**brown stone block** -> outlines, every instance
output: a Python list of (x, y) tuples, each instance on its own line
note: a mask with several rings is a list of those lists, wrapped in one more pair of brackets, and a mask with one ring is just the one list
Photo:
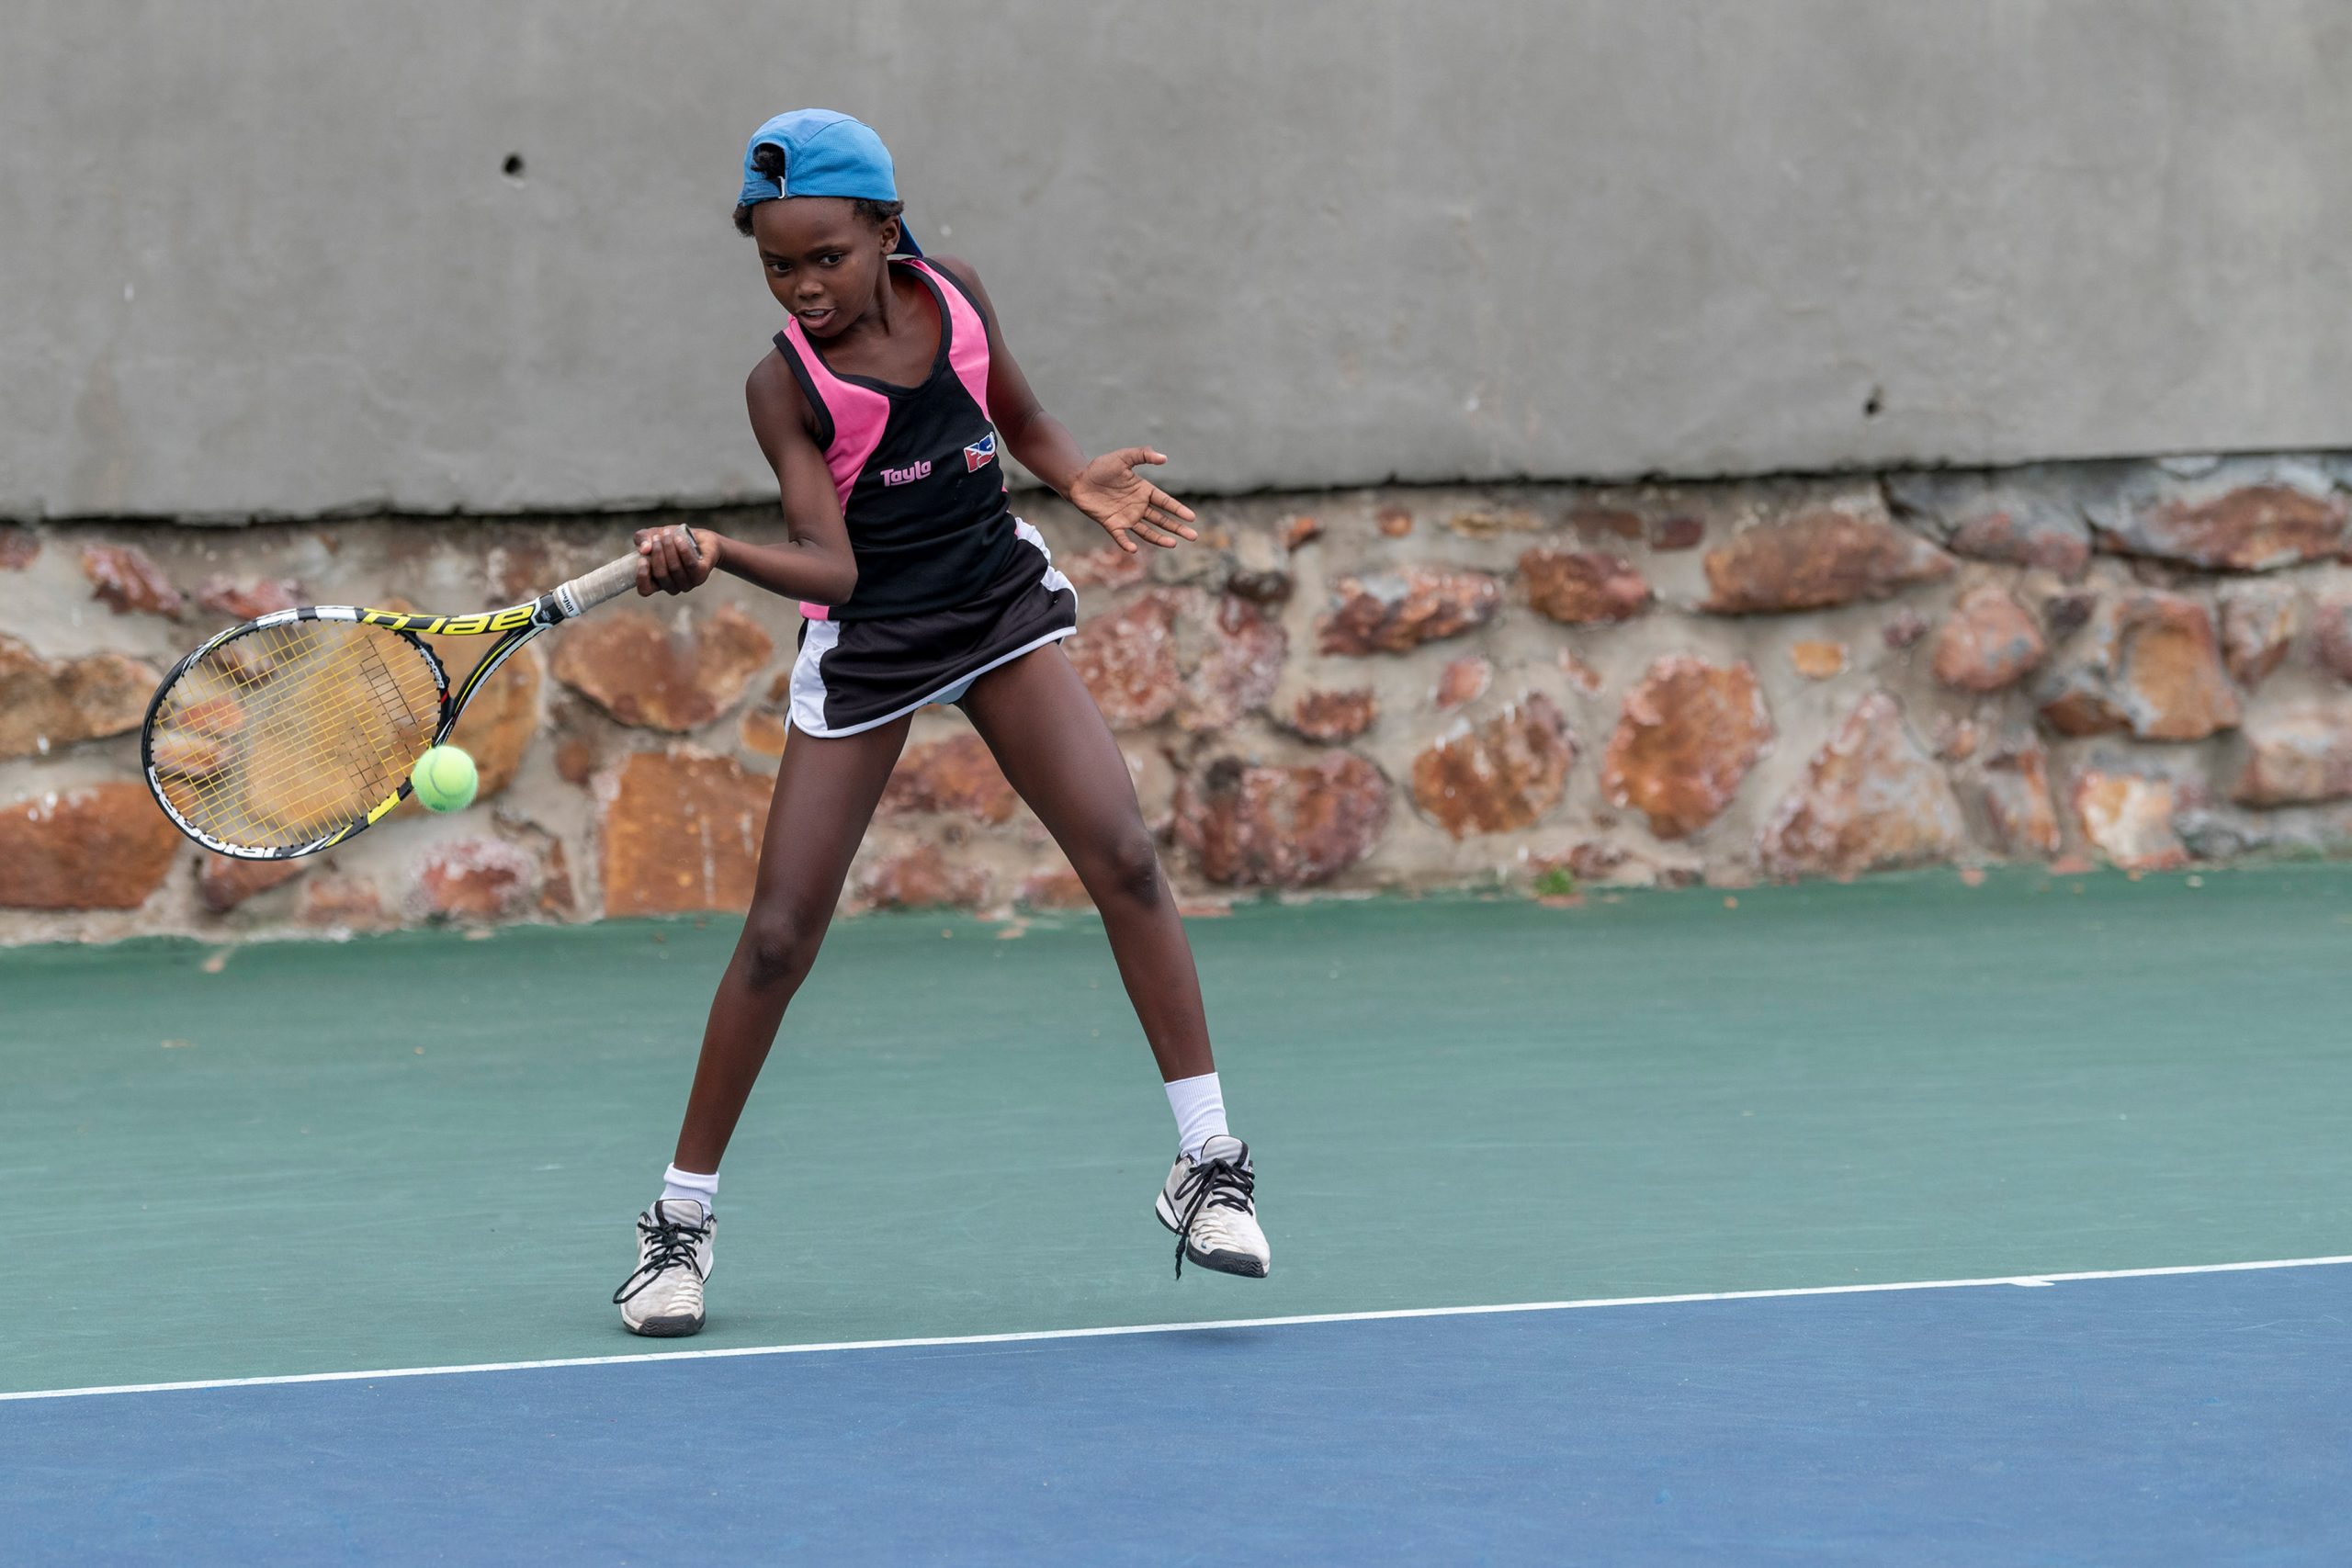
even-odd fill
[(2301, 594), (2290, 584), (2259, 582), (2231, 586), (2221, 594), (2221, 639), (2225, 664), (2233, 677), (2249, 689), (2257, 685), (2282, 664), (2302, 617)]
[(1288, 655), (1288, 636), (1281, 623), (1249, 601), (1229, 595), (1217, 602), (1212, 625), (1189, 617), (1179, 625), (1179, 654), (1183, 681), (1174, 716), (1179, 728), (1196, 734), (1221, 730), (1266, 705), (1279, 683)]
[(9, 525), (0, 525), (0, 570), (23, 570), (40, 555), (40, 538), (28, 528)]
[(975, 733), (963, 733), (910, 747), (902, 755), (880, 800), (881, 812), (893, 816), (917, 812), (954, 813), (990, 825), (1009, 822), (1020, 802), (984, 741)]
[(1450, 661), (1442, 670), (1432, 695), (1436, 709), (1445, 711), (1474, 702), (1487, 690), (1491, 680), (1491, 667), (1487, 660), (1476, 655)]
[(2041, 614), (2048, 637), (2054, 641), (2070, 637), (2088, 625), (2099, 607), (2100, 600), (2097, 592), (2082, 590), (2051, 595), (2041, 604)]
[(2156, 558), (2208, 569), (2255, 571), (2333, 557), (2342, 548), (2347, 514), (2346, 499), (2335, 492), (2316, 493), (2286, 482), (2245, 485), (2209, 498), (2167, 494), (2139, 498), (2124, 504), (2097, 530), (2101, 547), (2119, 553)]
[(1074, 870), (1065, 863), (1057, 868), (1034, 873), (1023, 880), (1016, 895), (1016, 903), (1023, 908), (1032, 909), (1070, 909), (1092, 908), (1091, 899)]
[(682, 634), (672, 632), (664, 616), (637, 609), (608, 611), (563, 634), (554, 662), (556, 676), (625, 725), (683, 734), (710, 723), (738, 701), (752, 678), (775, 652), (773, 639), (748, 615), (731, 604), (725, 604)]
[(1875, 691), (1858, 703), (1827, 743), (1810, 759), (1804, 777), (1773, 809), (1758, 842), (1764, 868), (1777, 877), (1824, 875), (1844, 878), (1869, 872), (1948, 860), (1964, 842), (1960, 807), (1943, 773), (1910, 737), (1894, 699)]
[(1577, 743), (1556, 707), (1541, 694), (1532, 694), (1489, 722), (1452, 737), (1419, 753), (1413, 765), (1413, 795), (1423, 812), (1457, 840), (1474, 832), (1507, 831), (1532, 825), (1562, 798), (1567, 773), (1578, 752)]
[(1652, 602), (1651, 589), (1639, 571), (1618, 557), (1536, 547), (1522, 553), (1518, 561), (1519, 573), (1527, 585), (1531, 605), (1547, 618), (1566, 624), (1600, 624), (1624, 622), (1642, 614)]
[(1402, 537), (1411, 533), (1415, 523), (1414, 515), (1408, 508), (1395, 503), (1380, 507), (1375, 513), (1375, 525), (1385, 537)]
[(1930, 628), (1928, 620), (1913, 607), (1905, 605), (1897, 608), (1891, 614), (1882, 630), (1882, 639), (1888, 649), (1900, 651), (1911, 648), (1924, 638)]
[(1713, 666), (1689, 655), (1674, 655), (1656, 661), (1627, 696), (1603, 760), (1602, 787), (1612, 803), (1644, 811), (1656, 836), (1671, 840), (1695, 832), (1720, 815), (1773, 738), (1772, 725), (1756, 673), (1747, 663)]
[(537, 892), (537, 861), (527, 850), (497, 838), (471, 837), (435, 845), (425, 852), (415, 870), (414, 898), (421, 912), (430, 919), (474, 921), (511, 919), (532, 908)]
[(208, 910), (218, 915), (228, 912), (256, 895), (296, 879), (309, 868), (304, 860), (250, 860), (206, 852), (201, 856), (198, 873), (198, 899)]
[(1988, 758), (1984, 768), (1984, 804), (1998, 848), (2006, 854), (2052, 855), (2060, 848), (2060, 828), (2049, 784), (2046, 750), (2038, 744), (2028, 744)]
[(2247, 754), (2231, 795), (2241, 805), (2261, 807), (2318, 803), (2352, 796), (2352, 708), (2336, 704), (2306, 705), (2250, 723), (2245, 730)]
[(0, 907), (60, 910), (139, 908), (159, 887), (183, 839), (141, 784), (110, 782), (17, 800), (0, 808)]
[(1147, 576), (1148, 563), (1142, 549), (1130, 554), (1113, 544), (1083, 551), (1073, 552), (1055, 562), (1075, 589), (1087, 589), (1099, 587), (1114, 590), (1142, 582)]
[(1370, 687), (1343, 690), (1310, 690), (1299, 695), (1281, 720), (1284, 728), (1306, 739), (1324, 744), (1336, 744), (1353, 739), (1368, 729), (1377, 716), (1376, 696)]
[(2071, 795), (2085, 839), (2120, 868), (2134, 871), (2172, 870), (2187, 863), (2188, 856), (2175, 829), (2176, 787), (2171, 780), (2088, 770), (2076, 778)]
[(987, 879), (978, 869), (951, 864), (937, 846), (926, 842), (906, 852), (874, 862), (859, 871), (856, 883), (860, 902), (872, 908), (975, 908), (986, 901)]
[(1064, 646), (1071, 662), (1114, 729), (1137, 728), (1162, 720), (1176, 708), (1182, 679), (1178, 664), (1175, 630), (1176, 601), (1170, 591), (1155, 589), (1116, 612), (1088, 620)]
[(1932, 665), (1937, 680), (1958, 690), (1986, 694), (2007, 687), (2040, 665), (2047, 649), (2039, 625), (2002, 588), (1985, 583), (1963, 593), (1937, 637)]
[(1661, 552), (1677, 552), (1694, 548), (1702, 543), (1706, 529), (1701, 518), (1686, 514), (1674, 514), (1653, 520), (1649, 525), (1648, 542), (1653, 549)]
[(141, 613), (173, 615), (183, 606), (183, 596), (146, 552), (131, 546), (96, 544), (84, 547), (81, 558), (82, 570), (94, 585), (94, 594), (117, 614)]
[(258, 579), (242, 582), (221, 575), (209, 578), (198, 590), (198, 602), (202, 608), (237, 622), (254, 619), (264, 615), (296, 607), (306, 603), (301, 586), (291, 579)]
[(1283, 528), (1283, 539), (1285, 549), (1294, 552), (1322, 536), (1324, 526), (1318, 518), (1309, 515), (1299, 515), (1287, 520)]
[(1368, 854), (1385, 829), (1389, 811), (1388, 782), (1371, 762), (1351, 753), (1332, 753), (1303, 767), (1252, 766), (1228, 757), (1179, 784), (1175, 806), (1175, 832), (1209, 880), (1224, 885), (1293, 887), (1326, 882)]
[(575, 886), (570, 872), (568, 855), (562, 840), (548, 836), (541, 848), (540, 889), (537, 905), (542, 913), (566, 919), (575, 915), (577, 908)]
[(2172, 595), (2144, 594), (2126, 601), (2120, 623), (2119, 663), (2123, 708), (2136, 736), (2151, 739), (2194, 740), (2238, 725), (2239, 703), (2220, 663), (2217, 639), (2210, 615), (2202, 604)]
[(1533, 512), (1522, 507), (1491, 509), (1482, 508), (1462, 512), (1449, 518), (1446, 525), (1450, 531), (1467, 538), (1485, 539), (1498, 537), (1507, 533), (1532, 533), (1542, 529), (1542, 521)]
[(599, 781), (601, 855), (605, 912), (609, 917), (748, 908), (755, 886), (757, 858), (773, 788), (772, 782), (728, 759), (688, 754), (633, 753)]
[(2314, 615), (2313, 657), (2320, 669), (2340, 681), (2352, 682), (2352, 602), (2332, 599), (2320, 604)]
[(2092, 543), (2079, 477), (2062, 471), (2040, 469), (2005, 473), (1939, 470), (1889, 475), (1884, 481), (1888, 495), (1903, 516), (1960, 556), (2050, 570), (2072, 581), (2082, 574), (2092, 554)]
[[(744, 749), (756, 754), (773, 758), (781, 758), (787, 743), (788, 725), (784, 716), (764, 707), (756, 707), (744, 712), (739, 727), (739, 742)], [(562, 760), (560, 752), (559, 766)]]
[(138, 728), (161, 674), (153, 667), (111, 652), (53, 661), (40, 660), (27, 644), (0, 633), (0, 758), (41, 755), (75, 742), (129, 732)]
[(1791, 645), (1788, 651), (1792, 667), (1801, 677), (1815, 681), (1828, 680), (1843, 672), (1847, 667), (1849, 650), (1843, 643), (1825, 640), (1801, 640)]
[(2050, 570), (2071, 581), (2082, 575), (2091, 553), (2089, 530), (2079, 517), (2052, 507), (1993, 508), (1962, 517), (1948, 541), (1954, 553), (1970, 558)]
[(307, 924), (322, 928), (363, 931), (379, 929), (390, 923), (374, 884), (348, 874), (325, 874), (311, 876), (302, 883), (298, 902), (298, 917)]
[(1941, 580), (1954, 571), (1954, 561), (1939, 548), (1883, 519), (1834, 508), (1821, 508), (1749, 528), (1706, 554), (1703, 564), (1711, 592), (1701, 608), (1715, 614), (1774, 613), (1827, 608), (1866, 599), (1885, 599), (1913, 584)]
[(1642, 513), (1629, 508), (1600, 504), (1585, 504), (1571, 509), (1566, 520), (1569, 527), (1584, 538), (1599, 541), (1641, 541), (1646, 535), (1646, 524)]
[(1335, 584), (1332, 612), (1318, 627), (1319, 648), (1326, 654), (1363, 656), (1377, 652), (1404, 652), (1425, 643), (1462, 635), (1491, 620), (1502, 603), (1499, 581), (1483, 572), (1408, 564), (1395, 571), (1364, 578), (1342, 577)]
[(602, 761), (601, 751), (594, 741), (583, 736), (567, 735), (557, 744), (555, 761), (560, 777), (577, 786), (587, 786)]
[(2126, 728), (2141, 739), (2195, 740), (2237, 725), (2239, 702), (2222, 664), (2212, 618), (2201, 604), (2180, 595), (2141, 591), (2101, 604), (2079, 648), (2053, 672), (2040, 693), (2042, 717), (2061, 733), (2080, 736)]

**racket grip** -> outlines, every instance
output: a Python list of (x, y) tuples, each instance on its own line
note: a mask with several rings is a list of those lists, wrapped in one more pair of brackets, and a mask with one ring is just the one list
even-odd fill
[(554, 591), (553, 596), (565, 619), (571, 618), (635, 588), (639, 558), (633, 552), (562, 584)]
[[(639, 557), (633, 552), (560, 586), (553, 594), (566, 619), (571, 618), (635, 588)], [(698, 559), (702, 553), (691, 528), (683, 526), (678, 530), (684, 536), (687, 549)]]

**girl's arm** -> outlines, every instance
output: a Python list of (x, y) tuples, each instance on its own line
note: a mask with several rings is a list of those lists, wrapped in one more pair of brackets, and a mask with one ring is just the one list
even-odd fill
[(808, 427), (803, 395), (781, 359), (772, 354), (753, 370), (745, 389), (752, 430), (778, 479), (788, 537), (782, 544), (756, 545), (699, 529), (694, 531), (703, 552), (698, 559), (686, 555), (669, 528), (642, 530), (637, 536), (640, 561), (639, 592), (683, 592), (701, 585), (714, 570), (724, 570), (787, 598), (825, 604), (843, 604), (855, 587), (857, 572), (837, 493), (822, 453)]
[(1193, 511), (1136, 473), (1136, 466), (1165, 464), (1166, 457), (1147, 447), (1126, 447), (1089, 460), (1065, 425), (1044, 411), (1003, 340), (993, 305), (971, 265), (956, 258), (927, 257), (966, 285), (978, 303), (988, 329), (990, 360), (988, 396), (990, 415), (1009, 451), (1032, 473), (1104, 527), (1122, 549), (1134, 554), (1137, 539), (1164, 547), (1197, 538)]

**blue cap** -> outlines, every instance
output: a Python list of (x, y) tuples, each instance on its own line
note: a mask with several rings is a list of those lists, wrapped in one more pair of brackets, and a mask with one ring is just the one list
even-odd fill
[[(749, 206), (786, 197), (832, 197), (889, 201), (899, 200), (892, 158), (876, 132), (852, 117), (831, 110), (808, 108), (783, 113), (763, 123), (752, 136), (745, 150), (741, 205)], [(752, 159), (763, 144), (777, 146), (785, 153), (785, 173), (780, 180), (756, 168)], [(900, 253), (912, 255), (922, 254), (901, 221)]]

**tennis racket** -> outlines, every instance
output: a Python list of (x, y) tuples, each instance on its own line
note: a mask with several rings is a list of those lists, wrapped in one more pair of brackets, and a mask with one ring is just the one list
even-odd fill
[[(220, 633), (176, 662), (149, 704), (141, 732), (141, 762), (151, 791), (164, 812), (187, 835), (215, 852), (246, 859), (286, 860), (330, 849), (382, 818), (411, 793), (410, 772), (425, 750), (447, 740), (469, 702), (509, 657), (541, 631), (583, 614), (635, 587), (639, 558), (633, 552), (525, 603), (475, 615), (440, 615), (340, 605), (306, 606), (273, 612)], [(492, 636), (499, 638), (454, 692), (443, 664), (421, 637)], [(681, 528), (690, 551), (701, 556), (690, 528)]]

